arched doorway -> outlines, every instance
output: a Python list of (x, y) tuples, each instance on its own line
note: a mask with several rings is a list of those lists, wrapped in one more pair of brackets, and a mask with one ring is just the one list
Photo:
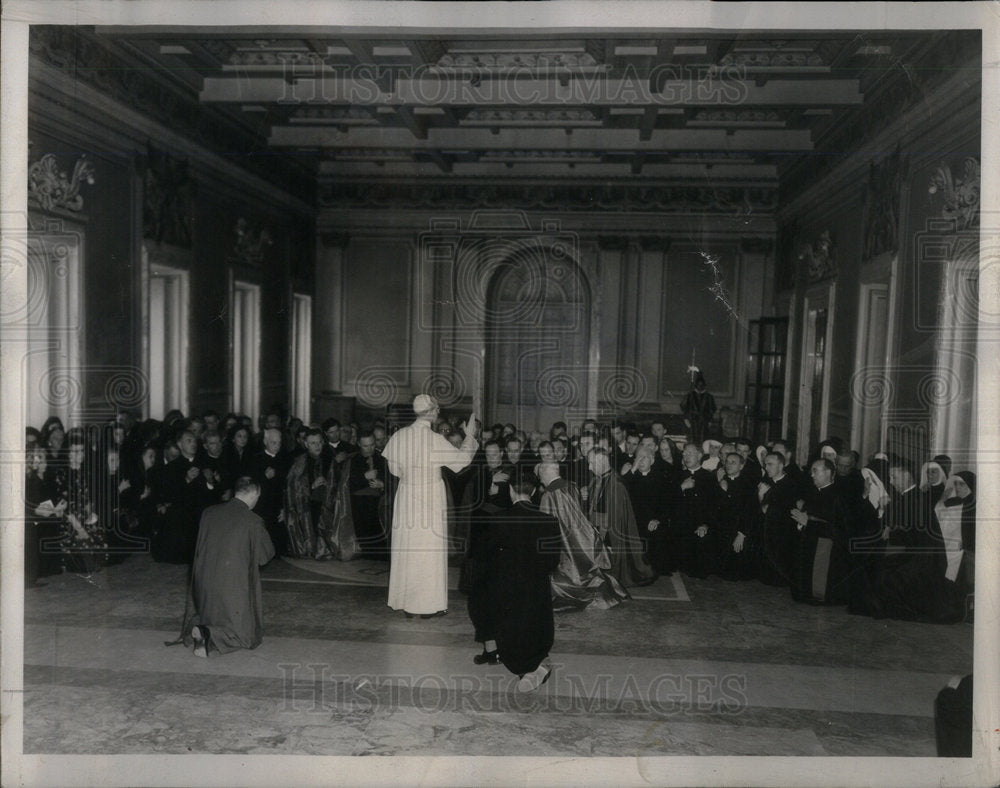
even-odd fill
[(515, 251), (497, 267), (488, 287), (486, 316), (487, 374), (485, 400), (489, 422), (513, 423), (522, 429), (547, 431), (554, 421), (570, 419), (586, 408), (589, 341), (590, 289), (578, 265), (558, 245), (546, 246), (531, 244)]

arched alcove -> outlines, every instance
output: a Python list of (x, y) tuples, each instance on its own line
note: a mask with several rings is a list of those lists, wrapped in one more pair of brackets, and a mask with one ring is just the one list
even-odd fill
[(591, 287), (576, 261), (558, 244), (540, 244), (524, 244), (510, 253), (494, 271), (487, 291), (485, 335), (487, 348), (485, 401), (490, 422), (511, 422), (524, 429), (548, 430), (553, 421), (564, 420), (586, 408), (588, 360), (590, 341), (589, 318), (591, 303)]

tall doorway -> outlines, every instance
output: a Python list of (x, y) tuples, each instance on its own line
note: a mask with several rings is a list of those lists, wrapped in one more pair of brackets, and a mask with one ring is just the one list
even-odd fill
[(24, 389), (25, 420), (27, 425), (40, 427), (49, 416), (59, 416), (65, 425), (74, 422), (85, 400), (85, 366), (83, 362), (83, 301), (82, 297), (84, 240), (82, 230), (61, 222), (55, 222), (45, 226), (45, 231), (28, 233), (28, 301), (25, 319), (27, 346), (25, 350)]
[(590, 289), (575, 261), (553, 254), (552, 249), (533, 246), (519, 251), (497, 268), (487, 292), (486, 342), (488, 355), (485, 399), (488, 421), (514, 424), (521, 429), (548, 431), (554, 421), (566, 421), (570, 413), (582, 411), (586, 404), (589, 341)]
[(873, 283), (861, 285), (856, 359), (857, 365), (851, 389), (853, 404), (851, 446), (857, 449), (865, 461), (884, 446), (888, 387), (886, 383), (886, 367), (889, 327), (889, 283)]
[(834, 287), (830, 286), (809, 291), (804, 301), (802, 334), (803, 340), (799, 398), (799, 413), (797, 439), (797, 460), (800, 464), (807, 461), (810, 450), (826, 437), (829, 401), (829, 377), (828, 370), (833, 323)]
[(150, 417), (160, 419), (170, 410), (175, 408), (187, 413), (188, 297), (188, 271), (160, 264), (150, 264), (148, 279), (148, 355), (147, 372), (149, 383), (149, 397), (148, 412)]

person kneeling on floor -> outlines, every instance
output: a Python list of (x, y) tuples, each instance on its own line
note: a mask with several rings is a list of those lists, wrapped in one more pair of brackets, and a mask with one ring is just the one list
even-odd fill
[(548, 679), (551, 669), (546, 661), (554, 640), (554, 624), (550, 575), (558, 566), (561, 552), (561, 535), (558, 520), (530, 502), (538, 484), (530, 470), (511, 483), (510, 494), (513, 505), (492, 515), (489, 519), (485, 546), (488, 594), (494, 617), (496, 648), (505, 667), (520, 678), (517, 689), (524, 692), (535, 690)]
[(236, 481), (234, 497), (230, 501), (206, 509), (201, 517), (187, 604), (180, 642), (194, 646), (194, 656), (207, 657), (210, 650), (226, 653), (242, 648), (253, 649), (260, 645), (263, 638), (262, 594), (259, 568), (275, 557), (275, 550), (261, 517), (251, 511), (260, 496), (260, 483), (245, 475)]

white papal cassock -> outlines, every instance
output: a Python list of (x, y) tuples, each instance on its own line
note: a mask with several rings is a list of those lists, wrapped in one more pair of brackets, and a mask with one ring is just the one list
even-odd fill
[(456, 448), (441, 435), (431, 430), (429, 421), (419, 418), (415, 423), (399, 430), (388, 441), (383, 452), (390, 471), (400, 479), (394, 501), (391, 542), (391, 557), (388, 604), (391, 608), (417, 614), (429, 614), (447, 609), (448, 547), (447, 496), (441, 468), (448, 467), (456, 473), (470, 463), (479, 445), (472, 434), (467, 435), (460, 448)]

